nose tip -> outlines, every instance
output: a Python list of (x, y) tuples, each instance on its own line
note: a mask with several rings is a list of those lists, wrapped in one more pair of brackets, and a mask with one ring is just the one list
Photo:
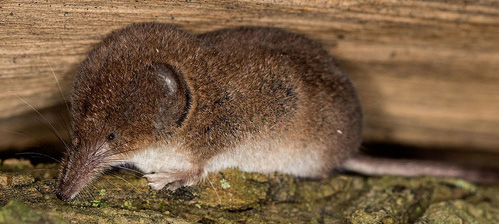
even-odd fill
[(59, 200), (63, 200), (64, 201), (61, 193), (60, 192), (56, 192), (56, 196)]
[(67, 202), (70, 201), (70, 197), (68, 197), (68, 196), (64, 194), (59, 191), (57, 192), (56, 193), (56, 197), (60, 200)]

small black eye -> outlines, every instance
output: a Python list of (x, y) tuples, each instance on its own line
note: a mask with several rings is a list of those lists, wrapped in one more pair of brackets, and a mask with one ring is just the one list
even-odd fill
[(115, 138), (115, 134), (114, 133), (110, 133), (107, 138), (109, 141), (116, 139)]

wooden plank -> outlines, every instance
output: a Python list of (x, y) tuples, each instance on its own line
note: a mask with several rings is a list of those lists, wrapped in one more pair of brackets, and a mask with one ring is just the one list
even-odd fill
[[(377, 1), (303, 0), (281, 1), (277, 0), (215, 1), (77, 1), (73, 3), (65, 3), (58, 1), (19, 1), (7, 0), (0, 3), (0, 109), (0, 130), (5, 131), (12, 128), (10, 118), (33, 110), (12, 94), (17, 94), (37, 108), (44, 108), (59, 104), (63, 101), (54, 78), (54, 73), (59, 81), (66, 99), (70, 88), (73, 73), (88, 51), (108, 33), (134, 22), (155, 21), (175, 24), (196, 33), (232, 26), (251, 25), (280, 27), (306, 34), (322, 43), (339, 61), (353, 80), (359, 92), (366, 116), (365, 138), (367, 142), (388, 142), (422, 147), (463, 148), (499, 151), (499, 11), (499, 3), (493, 0), (475, 1)], [(26, 124), (16, 123), (16, 129), (20, 129)], [(14, 137), (0, 133), (2, 139)], [(9, 147), (13, 144), (7, 144), (0, 147)]]

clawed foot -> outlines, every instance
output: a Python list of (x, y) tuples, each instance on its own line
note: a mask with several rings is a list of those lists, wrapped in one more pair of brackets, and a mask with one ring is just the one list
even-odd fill
[(203, 170), (195, 169), (189, 169), (191, 170), (172, 172), (168, 172), (156, 173), (144, 175), (147, 179), (151, 188), (155, 190), (159, 190), (165, 187), (170, 190), (175, 190), (183, 186), (190, 186), (195, 184), (199, 182), (202, 178), (204, 174)]

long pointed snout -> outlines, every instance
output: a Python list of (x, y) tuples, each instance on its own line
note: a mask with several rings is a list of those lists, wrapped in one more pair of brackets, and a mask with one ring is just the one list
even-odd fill
[(69, 201), (75, 198), (82, 189), (89, 185), (92, 181), (98, 177), (105, 168), (104, 159), (97, 156), (89, 156), (93, 153), (90, 153), (86, 150), (72, 150), (65, 158), (61, 164), (61, 166), (57, 182), (56, 191), (56, 195), (60, 200)]

